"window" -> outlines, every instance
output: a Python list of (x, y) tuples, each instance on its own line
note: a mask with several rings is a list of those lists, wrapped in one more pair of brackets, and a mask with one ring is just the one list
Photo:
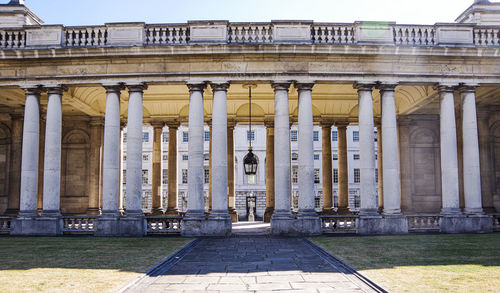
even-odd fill
[(126, 170), (123, 170), (123, 174), (122, 183), (125, 184), (126, 184)]
[(147, 132), (143, 132), (143, 142), (149, 142), (149, 133)]
[(313, 131), (313, 141), (319, 141), (319, 131)]
[(338, 154), (337, 153), (333, 153), (332, 156), (333, 160), (338, 160)]
[(168, 161), (168, 154), (164, 153), (162, 157), (162, 158), (164, 161)]
[(375, 153), (375, 160), (378, 160), (378, 155), (379, 154)]
[(294, 167), (293, 169), (292, 167), (292, 183), (298, 183), (298, 168)]
[(210, 133), (209, 131), (205, 131), (204, 134), (204, 140), (205, 142), (209, 142), (210, 140)]
[(298, 154), (296, 153), (292, 153), (292, 160), (296, 161), (297, 159), (298, 161)]
[(142, 184), (148, 184), (148, 170), (146, 169), (147, 170), (142, 170)]
[(169, 133), (167, 132), (163, 132), (162, 135), (162, 142), (168, 142), (169, 138)]
[(378, 170), (376, 167), (375, 172), (375, 180), (377, 184), (378, 182)]
[(317, 209), (321, 208), (321, 203), (320, 198), (321, 197), (317, 196), (315, 198), (315, 209)]
[(378, 135), (377, 131), (374, 131), (374, 142), (377, 142), (378, 140)]
[(332, 141), (338, 141), (338, 132), (336, 131), (332, 131)]
[(314, 169), (314, 183), (319, 184), (320, 182), (320, 169)]
[(353, 131), (353, 142), (359, 142), (359, 131)]
[(319, 154), (314, 154), (314, 160), (319, 160), (320, 156)]
[(127, 133), (123, 133), (123, 143), (126, 143), (127, 141)]
[(353, 160), (360, 160), (360, 154), (353, 154)]
[(297, 130), (292, 130), (291, 133), (291, 141), (297, 141), (297, 134), (298, 134)]
[(209, 161), (210, 157), (209, 154), (204, 154), (204, 159), (205, 161)]
[(162, 184), (168, 184), (168, 169), (163, 169), (162, 172)]
[(338, 170), (339, 169), (335, 168), (333, 170), (333, 183), (338, 183)]
[(182, 160), (187, 161), (188, 159), (188, 155), (182, 155)]
[(127, 156), (125, 155), (123, 155), (123, 161), (126, 161), (127, 160)]
[(147, 154), (143, 154), (142, 157), (143, 162), (144, 161), (148, 161), (149, 159), (149, 155)]
[(254, 141), (255, 137), (255, 133), (252, 129), (252, 131), (247, 131), (247, 141)]
[(207, 184), (209, 183), (210, 177), (209, 169), (207, 168), (205, 169), (204, 170), (204, 183)]
[(185, 142), (185, 143), (189, 141), (189, 136), (187, 131), (184, 131), (183, 134), (183, 142)]
[(360, 183), (360, 170), (359, 168), (355, 168), (354, 171), (354, 183)]
[(182, 169), (182, 182), (183, 184), (187, 184), (188, 182), (188, 170), (186, 169)]

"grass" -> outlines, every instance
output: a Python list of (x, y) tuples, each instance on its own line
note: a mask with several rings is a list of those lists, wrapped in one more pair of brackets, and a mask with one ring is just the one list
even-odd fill
[(105, 238), (83, 237), (0, 237), (0, 292), (108, 292), (115, 291), (146, 271), (191, 240), (179, 237), (171, 238)]
[(322, 237), (310, 238), (315, 242), (355, 268), (360, 272), (392, 292), (498, 292), (500, 288), (500, 234), (464, 234), (460, 235), (425, 235), (346, 237)]

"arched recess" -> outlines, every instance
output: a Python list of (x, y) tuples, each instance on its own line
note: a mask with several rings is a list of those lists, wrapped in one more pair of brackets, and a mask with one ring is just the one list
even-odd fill
[[(260, 106), (254, 103), (252, 103), (251, 116), (254, 117), (264, 117), (265, 113), (264, 109)], [(239, 117), (248, 117), (249, 113), (249, 103), (246, 103), (242, 105), (236, 110), (236, 116)]]
[(439, 136), (435, 128), (421, 126), (417, 126), (413, 129), (409, 133), (410, 141), (410, 153), (411, 175), (411, 189), (412, 209), (418, 213), (438, 213), (442, 206), (441, 202), (440, 157), (440, 153)]
[(8, 126), (0, 122), (0, 214), (4, 214), (7, 208), (8, 200), (8, 193), (9, 171), (10, 161), (11, 139), (11, 132)]
[(88, 208), (89, 182), (89, 143), (90, 141), (88, 133), (79, 129), (75, 129), (70, 131), (64, 136), (62, 144), (62, 152), (61, 205), (61, 212), (64, 214), (85, 214)]

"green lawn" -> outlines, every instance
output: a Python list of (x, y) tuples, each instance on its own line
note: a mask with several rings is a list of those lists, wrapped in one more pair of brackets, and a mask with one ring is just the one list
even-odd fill
[(178, 237), (168, 238), (109, 238), (75, 237), (0, 237), (0, 292), (111, 292), (123, 286), (147, 270), (190, 241), (192, 240)]
[(351, 265), (363, 274), (393, 292), (500, 292), (500, 234), (431, 235), (344, 237), (321, 237), (312, 238), (310, 239)]

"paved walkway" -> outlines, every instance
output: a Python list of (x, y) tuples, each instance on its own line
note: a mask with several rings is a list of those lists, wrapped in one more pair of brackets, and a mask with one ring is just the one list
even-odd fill
[(151, 274), (130, 287), (124, 292), (276, 292), (374, 292), (370, 287), (314, 249), (307, 241), (299, 238), (275, 238), (263, 236), (237, 236), (232, 238), (218, 239), (202, 239), (185, 256), (177, 256), (180, 260), (157, 275)]

